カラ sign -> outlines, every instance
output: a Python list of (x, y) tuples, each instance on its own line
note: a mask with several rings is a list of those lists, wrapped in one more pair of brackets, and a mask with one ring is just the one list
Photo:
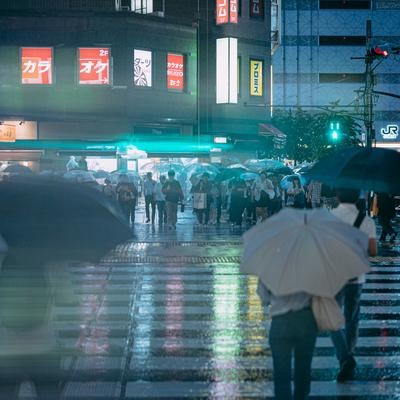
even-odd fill
[(79, 84), (86, 85), (84, 84), (105, 85), (110, 84), (110, 48), (79, 48), (78, 53), (78, 70)]
[(47, 85), (52, 84), (52, 47), (43, 47), (38, 48), (34, 47), (21, 47), (21, 80), (22, 84), (38, 84)]
[(263, 96), (263, 61), (261, 60), (250, 60), (250, 95), (253, 96)]

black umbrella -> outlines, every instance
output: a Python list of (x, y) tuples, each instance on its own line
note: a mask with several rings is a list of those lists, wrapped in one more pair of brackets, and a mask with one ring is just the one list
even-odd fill
[(356, 148), (347, 148), (336, 151), (329, 156), (319, 161), (305, 174), (308, 179), (315, 179), (334, 187), (339, 187), (370, 190), (394, 194), (400, 194), (400, 179), (399, 175), (400, 167), (400, 153), (392, 150), (378, 148), (374, 148), (354, 147)]
[(99, 259), (118, 244), (132, 238), (132, 232), (118, 204), (97, 191), (80, 185), (66, 182), (51, 181), (38, 178), (0, 182), (0, 231), (11, 250), (31, 252), (36, 258), (44, 261), (54, 259), (76, 259), (90, 261), (95, 261)]
[(13, 164), (6, 167), (3, 172), (9, 173), (26, 174), (32, 174), (32, 170), (29, 168), (23, 165), (17, 164)]

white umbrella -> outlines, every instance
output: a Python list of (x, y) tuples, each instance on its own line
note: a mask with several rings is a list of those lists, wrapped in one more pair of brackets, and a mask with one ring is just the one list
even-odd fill
[(310, 210), (285, 209), (244, 234), (244, 252), (241, 264), (241, 271), (257, 275), (270, 291), (276, 295), (286, 295), (301, 292), (306, 292), (312, 295), (327, 297), (334, 297), (347, 281), (369, 271), (369, 263), (367, 254), (368, 238), (366, 234), (350, 225), (343, 222), (324, 209)]
[(84, 170), (71, 170), (65, 173), (64, 172), (63, 178), (70, 181), (81, 183), (96, 182), (96, 180), (92, 172), (91, 172)]

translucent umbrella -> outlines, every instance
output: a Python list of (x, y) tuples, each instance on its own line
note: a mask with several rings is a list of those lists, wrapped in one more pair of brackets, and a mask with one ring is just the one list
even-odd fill
[(205, 163), (198, 163), (188, 166), (186, 169), (188, 176), (197, 175), (202, 175), (203, 173), (207, 173), (211, 176), (215, 177), (219, 172), (219, 168), (211, 164)]
[(369, 271), (369, 262), (367, 254), (368, 238), (366, 234), (350, 225), (343, 222), (325, 209), (309, 210), (299, 210), (287, 208), (244, 234), (244, 252), (241, 264), (241, 271), (257, 275), (269, 290), (274, 294), (279, 296), (305, 292), (314, 295), (333, 298), (348, 281)]
[(240, 175), (240, 178), (244, 180), (254, 180), (259, 179), (259, 174), (252, 172), (245, 172)]
[(63, 176), (63, 178), (69, 181), (74, 182), (82, 183), (86, 182), (95, 182), (96, 180), (93, 173), (88, 171), (82, 170), (73, 170), (66, 172)]

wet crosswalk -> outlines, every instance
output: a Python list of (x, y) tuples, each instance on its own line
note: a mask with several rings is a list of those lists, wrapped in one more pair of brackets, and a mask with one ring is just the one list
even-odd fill
[[(271, 353), (268, 342), (268, 327), (270, 322), (255, 292), (257, 283), (256, 278), (239, 274), (241, 247), (240, 232), (232, 232), (229, 227), (195, 228), (181, 224), (175, 232), (159, 231), (148, 226), (136, 228), (138, 239), (135, 243), (125, 244), (100, 265), (70, 264), (68, 268), (72, 281), (74, 297), (67, 302), (58, 302), (55, 311), (56, 325), (63, 351), (62, 363), (66, 378), (64, 399), (89, 399), (222, 398), (272, 398), (273, 394)], [(371, 262), (373, 266), (363, 290), (359, 343), (356, 355), (358, 367), (353, 383), (337, 384), (335, 380), (338, 367), (330, 339), (325, 333), (318, 338), (313, 362), (311, 399), (400, 399), (400, 325), (400, 258), (395, 248), (383, 252)]]

